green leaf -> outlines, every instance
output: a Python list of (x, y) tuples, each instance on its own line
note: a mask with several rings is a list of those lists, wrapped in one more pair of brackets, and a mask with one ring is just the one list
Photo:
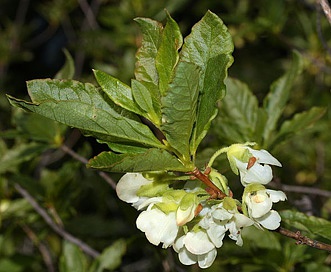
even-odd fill
[(159, 127), (161, 122), (160, 119), (162, 118), (155, 111), (153, 105), (153, 100), (149, 91), (144, 84), (143, 84), (138, 81), (133, 79), (131, 82), (132, 89), (132, 93), (135, 101), (141, 109), (143, 113), (140, 115), (142, 115), (148, 119), (155, 125)]
[(189, 144), (194, 123), (196, 119), (196, 110), (199, 91), (198, 86), (199, 86), (200, 70), (197, 66), (191, 63), (181, 62), (177, 65), (174, 78), (170, 85), (169, 89), (166, 96), (162, 97), (162, 120), (161, 131), (164, 133), (169, 144), (181, 154), (183, 161), (190, 161), (190, 148)]
[(21, 134), (22, 136), (31, 140), (39, 141), (51, 144), (52, 145), (58, 145), (62, 143), (62, 139), (64, 135), (65, 131), (67, 127), (62, 124), (54, 121), (50, 121), (49, 119), (44, 117), (40, 115), (24, 112), (20, 110), (20, 111), (15, 117), (15, 121), (17, 129)]
[(285, 74), (271, 85), (270, 91), (266, 97), (263, 102), (263, 106), (267, 113), (268, 117), (266, 121), (265, 126), (263, 137), (264, 141), (264, 146), (268, 147), (268, 142), (273, 132), (276, 128), (277, 122), (282, 114), (289, 97), (290, 91), (294, 83), (294, 81), (301, 72), (302, 70), (303, 62), (300, 54), (295, 51), (293, 54), (293, 59), (291, 67)]
[(156, 57), (155, 62), (156, 60), (156, 66), (159, 78), (158, 79), (159, 87), (159, 91), (162, 97), (165, 95), (172, 77), (174, 71), (174, 67), (175, 67), (178, 61), (178, 50), (182, 47), (183, 39), (180, 30), (177, 24), (171, 17), (167, 12), (167, 22), (165, 27), (162, 33), (162, 37), (161, 41)]
[(197, 120), (195, 128), (195, 135), (192, 141), (191, 153), (195, 154), (198, 146), (203, 139), (206, 135), (210, 127), (212, 121), (216, 116), (218, 112), (217, 106), (217, 102), (225, 96), (225, 86), (224, 81), (227, 75), (227, 69), (232, 61), (232, 57), (227, 55), (221, 54), (209, 59), (207, 63), (204, 79), (203, 90), (200, 96), (198, 107)]
[(98, 83), (102, 89), (115, 104), (121, 106), (121, 107), (130, 111), (141, 115), (142, 113), (138, 106), (137, 106), (133, 100), (132, 91), (131, 93), (131, 88), (117, 79), (108, 74), (98, 70), (94, 70), (94, 74), (96, 79)]
[(90, 84), (85, 84), (75, 81), (39, 80), (28, 83), (28, 87), (32, 100), (36, 103), (31, 103), (8, 96), (10, 102), (14, 105), (22, 108), (42, 115), (46, 117), (73, 127), (75, 127), (89, 132), (92, 137), (94, 132), (102, 140), (108, 141), (110, 136), (116, 137), (123, 141), (143, 144), (144, 145), (165, 148), (147, 126), (137, 121), (127, 118), (124, 114), (120, 114), (111, 107), (109, 101), (101, 94), (99, 89)]
[(227, 93), (220, 106), (220, 113), (217, 119), (217, 126), (221, 132), (219, 137), (228, 143), (252, 141), (258, 141), (258, 136), (256, 132), (256, 129), (259, 117), (258, 102), (256, 97), (250, 90), (246, 84), (236, 79), (228, 78), (226, 82), (227, 88)]
[(127, 244), (125, 240), (121, 239), (120, 239), (116, 241), (112, 244), (112, 245), (106, 248), (102, 253), (93, 263), (89, 270), (91, 272), (101, 272), (105, 269), (113, 270), (120, 266), (122, 259), (123, 256), (126, 252), (127, 248)]
[(158, 74), (156, 68), (155, 60), (157, 55), (157, 52), (161, 42), (162, 38), (162, 34), (163, 28), (162, 24), (156, 21), (152, 20), (148, 18), (136, 18), (135, 20), (139, 25), (141, 29), (142, 33), (142, 43), (137, 53), (136, 58), (137, 58), (135, 74), (135, 78), (139, 81), (151, 83), (156, 87), (158, 86)]
[(116, 154), (112, 152), (103, 152), (98, 155), (90, 160), (87, 166), (93, 168), (100, 170), (106, 171), (123, 173), (130, 172), (160, 171), (176, 171), (187, 172), (193, 170), (193, 165), (188, 166), (184, 166), (176, 157), (164, 150), (152, 148), (143, 153), (135, 154)]
[(295, 211), (286, 210), (281, 212), (280, 213), (283, 222), (284, 222), (290, 226), (299, 230), (306, 231), (312, 234), (320, 236), (331, 241), (331, 222), (327, 220), (320, 218), (312, 216), (309, 216), (303, 213)]
[(326, 108), (316, 107), (314, 107), (310, 109), (310, 110), (293, 115), (295, 116), (290, 120), (288, 120), (283, 123), (278, 134), (277, 134), (275, 139), (271, 142), (270, 146), (271, 150), (274, 145), (286, 140), (286, 141), (296, 134), (312, 125), (324, 115), (326, 111)]
[(47, 148), (47, 146), (43, 144), (33, 143), (30, 143), (26, 144), (21, 144), (16, 146), (11, 149), (6, 151), (0, 158), (0, 174), (3, 173), (8, 172), (12, 172), (16, 171), (16, 167), (20, 165), (22, 163), (30, 160), (38, 155)]
[(74, 61), (72, 57), (67, 49), (64, 49), (63, 51), (65, 55), (66, 59), (66, 61), (60, 71), (59, 70), (55, 76), (55, 79), (71, 79), (74, 77), (75, 69)]
[(60, 258), (60, 272), (82, 272), (87, 271), (86, 269), (87, 265), (87, 261), (85, 256), (79, 248), (75, 245), (64, 240), (63, 245), (63, 252)]
[(233, 45), (231, 36), (221, 19), (214, 13), (208, 11), (200, 21), (192, 27), (191, 34), (184, 39), (184, 44), (181, 53), (180, 60), (193, 63), (202, 68), (202, 73), (200, 77), (200, 87), (201, 99), (199, 100), (197, 120), (192, 147), (192, 153), (195, 153), (197, 147), (206, 134), (211, 122), (215, 118), (217, 111), (216, 106), (216, 102), (224, 96), (225, 86), (223, 82), (227, 75), (227, 70), (233, 61), (231, 54), (233, 50)]

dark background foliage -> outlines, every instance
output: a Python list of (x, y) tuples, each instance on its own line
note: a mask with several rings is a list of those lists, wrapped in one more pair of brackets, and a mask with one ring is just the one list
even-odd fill
[[(272, 83), (289, 68), (293, 49), (300, 52), (305, 62), (304, 71), (293, 87), (282, 118), (287, 120), (297, 113), (315, 106), (329, 107), (331, 82), (330, 45), (331, 26), (315, 1), (283, 0), (276, 1), (248, 0), (231, 1), (149, 0), (55, 0), (51, 1), (23, 0), (0, 0), (0, 197), (0, 271), (66, 271), (65, 262), (65, 249), (62, 236), (55, 233), (24, 199), (15, 186), (21, 184), (51, 216), (58, 225), (99, 252), (121, 238), (125, 238), (127, 247), (121, 263), (117, 265), (117, 271), (198, 271), (197, 267), (185, 267), (180, 265), (175, 254), (170, 250), (162, 250), (149, 244), (143, 235), (135, 227), (136, 211), (125, 203), (118, 201), (114, 190), (95, 172), (85, 168), (79, 161), (74, 160), (57, 146), (63, 141), (82, 156), (88, 158), (107, 148), (90, 138), (84, 138), (78, 132), (13, 108), (8, 103), (5, 93), (26, 99), (25, 81), (32, 79), (54, 77), (65, 61), (64, 47), (72, 54), (75, 66), (74, 78), (86, 82), (94, 82), (92, 68), (100, 69), (128, 83), (133, 76), (136, 50), (140, 41), (140, 32), (133, 19), (140, 16), (163, 21), (165, 17), (164, 7), (178, 23), (185, 37), (208, 9), (219, 15), (231, 32), (235, 46), (234, 63), (229, 71), (229, 76), (245, 81), (261, 103)], [(330, 112), (328, 112), (313, 126), (275, 148), (272, 152), (283, 164), (283, 169), (276, 169), (276, 179), (273, 184), (291, 185), (287, 191), (289, 201), (284, 207), (294, 209), (331, 220), (331, 201), (328, 193), (331, 189), (330, 124)], [(208, 271), (274, 271), (330, 271), (330, 255), (310, 248), (295, 245), (293, 241), (278, 235), (263, 233), (257, 239), (249, 238), (242, 249), (227, 242), (221, 249), (217, 261)], [(201, 154), (208, 154), (223, 145), (221, 128), (217, 124), (222, 121), (217, 119), (201, 149)], [(86, 268), (90, 263), (92, 258), (83, 258), (87, 262), (81, 265)], [(112, 179), (117, 181), (120, 176), (111, 174)], [(321, 195), (317, 188), (326, 194)], [(50, 261), (44, 256), (50, 256)]]

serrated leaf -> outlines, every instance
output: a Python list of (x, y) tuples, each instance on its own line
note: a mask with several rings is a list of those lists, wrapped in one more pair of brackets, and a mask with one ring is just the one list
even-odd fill
[(193, 170), (193, 166), (184, 166), (177, 158), (166, 151), (160, 149), (150, 148), (146, 152), (137, 154), (116, 154), (112, 152), (103, 152), (98, 155), (90, 160), (87, 166), (93, 168), (105, 171), (124, 173), (129, 172), (161, 171), (176, 171), (187, 172)]
[(106, 73), (102, 72), (103, 71), (94, 70), (94, 74), (97, 81), (103, 90), (113, 102), (117, 105), (121, 106), (121, 107), (130, 111), (141, 115), (142, 113), (138, 106), (137, 106), (133, 100), (132, 92), (130, 87), (123, 83), (119, 80)]
[(126, 253), (127, 244), (125, 240), (121, 239), (120, 239), (116, 241), (112, 244), (112, 245), (106, 248), (102, 253), (93, 263), (89, 270), (91, 272), (101, 272), (105, 270), (105, 269), (112, 270), (116, 269), (121, 264), (123, 255)]
[(196, 111), (199, 92), (198, 86), (199, 88), (200, 68), (191, 63), (179, 62), (176, 68), (174, 78), (169, 87), (166, 96), (162, 97), (162, 120), (161, 131), (164, 133), (169, 144), (179, 152), (183, 157), (183, 161), (190, 161), (190, 140), (194, 123), (196, 119)]
[(281, 212), (280, 213), (283, 222), (294, 228), (308, 232), (315, 235), (318, 235), (331, 241), (331, 222), (322, 218), (320, 218), (313, 216), (309, 216), (303, 213), (295, 211), (286, 210)]
[(65, 63), (61, 69), (57, 73), (54, 78), (57, 79), (71, 79), (74, 77), (75, 69), (74, 61), (72, 57), (67, 49), (64, 49), (63, 51), (65, 55), (66, 60)]
[(303, 62), (300, 54), (294, 51), (292, 64), (289, 70), (280, 78), (271, 85), (270, 91), (263, 101), (263, 106), (267, 114), (268, 118), (267, 118), (263, 135), (264, 142), (264, 146), (268, 146), (268, 142), (274, 130), (276, 129), (277, 123), (281, 115), (288, 100), (290, 92), (296, 78), (302, 71)]
[(200, 88), (201, 98), (198, 107), (198, 114), (194, 137), (192, 144), (192, 153), (194, 153), (198, 145), (206, 134), (211, 122), (215, 118), (217, 110), (216, 107), (216, 102), (224, 96), (225, 86), (223, 82), (227, 74), (227, 70), (233, 61), (231, 54), (234, 49), (231, 36), (221, 19), (214, 13), (208, 11), (200, 21), (192, 27), (191, 34), (184, 39), (184, 44), (181, 53), (180, 60), (194, 63), (202, 68), (202, 72), (200, 82)]
[(228, 142), (236, 142), (257, 141), (256, 132), (256, 128), (258, 120), (258, 103), (257, 99), (246, 84), (236, 79), (228, 78), (226, 82), (227, 88), (227, 93), (220, 105), (220, 113), (217, 121), (221, 131), (220, 136), (221, 137)]
[(70, 80), (66, 81), (52, 80), (37, 80), (28, 83), (28, 89), (31, 97), (34, 103), (31, 103), (8, 96), (10, 102), (14, 105), (33, 112), (37, 113), (61, 123), (87, 131), (94, 137), (94, 133), (102, 140), (108, 141), (110, 136), (118, 138), (124, 141), (138, 143), (149, 146), (160, 147), (164, 147), (147, 126), (137, 121), (127, 118), (124, 114), (120, 114), (111, 107), (109, 102), (99, 90), (91, 84), (85, 84)]
[(82, 272), (86, 271), (87, 264), (87, 260), (85, 256), (79, 248), (75, 245), (64, 240), (63, 245), (63, 252), (60, 258), (60, 272)]
[(276, 144), (278, 144), (283, 141), (288, 140), (294, 135), (307, 128), (313, 124), (318, 120), (325, 114), (326, 110), (326, 108), (316, 107), (314, 107), (310, 109), (310, 110), (293, 115), (295, 116), (290, 120), (288, 120), (283, 123), (278, 134), (277, 133), (276, 137), (270, 145), (270, 149), (271, 148)]
[(173, 74), (174, 68), (178, 61), (178, 50), (182, 47), (183, 39), (180, 30), (177, 24), (171, 17), (167, 12), (167, 22), (162, 33), (161, 41), (158, 50), (155, 61), (156, 61), (156, 66), (158, 74), (158, 81), (159, 91), (162, 97), (164, 96), (167, 90)]

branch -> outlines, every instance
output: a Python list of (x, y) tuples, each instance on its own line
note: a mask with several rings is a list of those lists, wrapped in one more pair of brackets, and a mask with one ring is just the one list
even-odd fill
[(281, 184), (274, 182), (272, 182), (268, 184), (270, 187), (275, 188), (282, 190), (286, 192), (292, 192), (308, 194), (317, 195), (327, 197), (331, 197), (331, 191), (322, 190), (322, 189), (305, 186), (286, 185)]
[(330, 24), (331, 26), (331, 9), (329, 4), (327, 0), (318, 0), (318, 2), (322, 8), (324, 13)]
[(300, 232), (301, 231), (293, 232), (284, 228), (280, 227), (275, 231), (285, 236), (293, 239), (297, 241), (296, 243), (297, 245), (304, 244), (314, 248), (327, 251), (331, 253), (331, 245), (329, 244), (327, 244), (314, 240), (302, 235)]
[(33, 243), (39, 250), (42, 256), (46, 266), (49, 272), (55, 272), (55, 270), (51, 256), (51, 254), (49, 250), (44, 243), (42, 243), (36, 235), (29, 227), (25, 225), (21, 225), (21, 227), (26, 234)]
[(18, 184), (17, 183), (14, 185), (16, 190), (28, 201), (34, 209), (55, 232), (66, 240), (76, 245), (83, 251), (94, 258), (99, 257), (100, 253), (89, 246), (79, 239), (67, 232), (62, 228), (57, 225), (48, 214), (45, 209), (43, 209), (31, 195), (23, 188)]
[[(63, 144), (60, 148), (61, 148), (61, 150), (73, 157), (75, 159), (79, 161), (84, 164), (87, 164), (88, 162), (88, 161), (85, 157), (81, 156), (75, 152), (66, 145)], [(100, 171), (98, 171), (99, 176), (103, 178), (115, 191), (116, 188), (116, 183), (109, 175), (104, 172)]]

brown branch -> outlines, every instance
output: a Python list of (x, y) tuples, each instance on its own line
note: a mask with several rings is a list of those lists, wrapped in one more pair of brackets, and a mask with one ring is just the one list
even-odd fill
[(301, 234), (300, 231), (294, 232), (291, 231), (287, 229), (280, 227), (275, 231), (285, 236), (293, 239), (297, 241), (296, 244), (298, 245), (302, 244), (318, 249), (327, 251), (331, 253), (331, 245), (329, 244), (323, 243), (309, 238)]
[(322, 8), (324, 13), (330, 24), (331, 26), (331, 9), (329, 4), (327, 0), (318, 0), (318, 2)]
[[(63, 145), (59, 148), (61, 148), (61, 150), (73, 157), (75, 159), (79, 161), (84, 164), (88, 164), (88, 160), (84, 157), (78, 154), (66, 145)], [(99, 176), (103, 178), (115, 191), (116, 188), (116, 183), (107, 173), (100, 171), (98, 171)]]
[(21, 227), (26, 234), (33, 243), (39, 250), (42, 256), (46, 266), (49, 272), (55, 272), (55, 270), (51, 255), (50, 251), (49, 250), (44, 243), (41, 242), (37, 236), (29, 227), (25, 225), (21, 225)]
[(208, 177), (208, 176), (203, 173), (196, 167), (195, 168), (195, 169), (190, 173), (194, 175), (194, 178), (196, 178), (203, 182), (207, 187), (206, 191), (211, 195), (211, 198), (217, 198), (221, 199), (227, 196), (227, 195), (218, 188)]
[(331, 192), (317, 188), (310, 187), (304, 186), (286, 185), (274, 182), (272, 182), (268, 184), (270, 187), (275, 188), (282, 190), (286, 192), (291, 192), (316, 195), (327, 197), (331, 197)]
[(14, 185), (16, 190), (27, 200), (34, 209), (44, 220), (50, 227), (55, 232), (66, 240), (76, 245), (83, 251), (94, 258), (99, 257), (100, 253), (89, 246), (82, 241), (71, 234), (67, 232), (53, 221), (51, 217), (48, 214), (45, 209), (43, 209), (31, 195), (22, 187), (18, 184), (17, 183)]

